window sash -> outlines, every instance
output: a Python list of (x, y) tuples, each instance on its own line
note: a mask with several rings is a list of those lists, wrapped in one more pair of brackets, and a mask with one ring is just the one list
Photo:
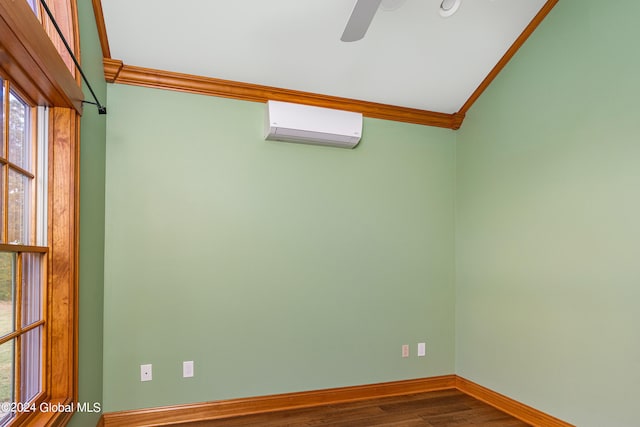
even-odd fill
[[(37, 241), (46, 242), (47, 215), (42, 213), (47, 205), (46, 193), (36, 198), (37, 190), (44, 191), (47, 180), (38, 178), (32, 171), (47, 175), (46, 162), (38, 153), (46, 155), (47, 133), (46, 109), (33, 107), (19, 92), (10, 79), (3, 78), (0, 111), (2, 120), (0, 171), (0, 277), (3, 288), (9, 288), (8, 296), (0, 308), (0, 392), (0, 403), (21, 404), (34, 403), (44, 400), (48, 388), (45, 375), (49, 366), (46, 347), (48, 330), (46, 307), (47, 295), (47, 246), (30, 246)], [(0, 426), (20, 424), (32, 414), (11, 411), (0, 413)], [(43, 204), (38, 210), (38, 202)]]
[[(47, 325), (45, 321), (47, 292), (46, 268), (48, 248), (20, 246), (8, 244), (0, 244), (0, 255), (11, 265), (11, 271), (4, 273), (12, 282), (13, 294), (11, 316), (12, 331), (0, 337), (0, 376), (2, 380), (0, 387), (0, 403), (33, 403), (44, 396), (46, 367), (45, 363), (45, 340)], [(26, 414), (3, 412), (0, 415), (0, 427), (28, 416)]]

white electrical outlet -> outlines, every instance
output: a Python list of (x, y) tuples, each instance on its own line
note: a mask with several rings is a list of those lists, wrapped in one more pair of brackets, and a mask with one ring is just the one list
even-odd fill
[(426, 354), (426, 343), (418, 343), (417, 350), (417, 356), (420, 357), (424, 357)]
[(144, 365), (140, 365), (140, 369), (141, 381), (151, 381), (152, 379), (152, 364), (142, 364)]
[(192, 361), (183, 361), (183, 378), (193, 377), (194, 375), (194, 362)]
[(409, 357), (409, 345), (405, 345), (407, 344), (403, 345), (402, 346), (402, 357), (405, 358)]

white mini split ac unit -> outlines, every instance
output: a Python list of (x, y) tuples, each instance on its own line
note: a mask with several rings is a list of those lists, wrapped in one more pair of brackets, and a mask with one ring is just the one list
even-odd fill
[(362, 127), (362, 114), (338, 110), (276, 101), (268, 101), (266, 110), (265, 131), (265, 140), (272, 140), (348, 148), (354, 148), (361, 139)]

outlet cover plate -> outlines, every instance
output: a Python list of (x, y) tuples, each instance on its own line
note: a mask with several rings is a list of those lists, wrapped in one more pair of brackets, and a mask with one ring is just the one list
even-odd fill
[(407, 344), (403, 345), (402, 346), (402, 357), (405, 358), (409, 357), (409, 345), (405, 345)]
[(151, 381), (152, 379), (152, 364), (142, 364), (144, 365), (140, 365), (140, 371), (141, 379), (140, 379), (142, 382), (147, 381)]

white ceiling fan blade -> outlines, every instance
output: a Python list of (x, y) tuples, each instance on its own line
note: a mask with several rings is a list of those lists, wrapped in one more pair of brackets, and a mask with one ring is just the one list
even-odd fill
[(342, 42), (351, 42), (359, 40), (363, 38), (375, 15), (379, 7), (382, 0), (357, 0), (351, 15), (341, 38)]

